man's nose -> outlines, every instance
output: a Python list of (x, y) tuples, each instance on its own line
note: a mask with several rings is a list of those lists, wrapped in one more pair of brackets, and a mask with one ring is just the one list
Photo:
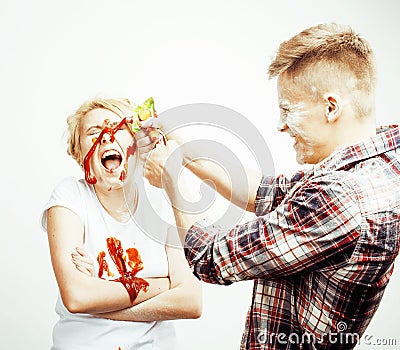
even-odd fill
[(286, 122), (286, 118), (280, 117), (277, 127), (277, 130), (281, 132), (283, 132), (287, 131), (288, 127), (287, 123)]

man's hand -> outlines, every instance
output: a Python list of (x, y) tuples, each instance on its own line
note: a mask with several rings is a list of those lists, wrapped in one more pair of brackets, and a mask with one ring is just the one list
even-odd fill
[(174, 130), (173, 132), (168, 132), (172, 128), (171, 121), (161, 116), (157, 118), (151, 118), (145, 121), (142, 125), (142, 129), (134, 135), (140, 159), (144, 161), (149, 155), (149, 154), (154, 148), (156, 144), (166, 142), (165, 138), (169, 140), (173, 140), (177, 142), (181, 145), (186, 141), (187, 141), (183, 133), (178, 130)]
[(166, 145), (159, 143), (156, 146), (148, 155), (144, 167), (144, 175), (148, 180), (151, 185), (161, 188), (172, 187), (177, 186), (178, 178), (182, 168), (182, 155), (179, 146), (176, 142), (171, 140), (166, 143)]
[[(145, 129), (143, 129), (139, 131), (134, 135), (136, 141), (137, 151), (139, 152), (139, 156), (141, 160), (145, 161), (149, 155), (150, 153), (154, 148), (159, 140), (158, 138), (152, 137), (149, 136), (149, 131)], [(159, 134), (159, 138), (162, 138), (162, 134), (160, 132)]]

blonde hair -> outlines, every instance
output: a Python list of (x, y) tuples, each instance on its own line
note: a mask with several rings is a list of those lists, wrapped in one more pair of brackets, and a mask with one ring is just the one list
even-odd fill
[(350, 95), (355, 110), (361, 117), (370, 114), (375, 106), (372, 97), (375, 93), (376, 79), (376, 64), (372, 49), (367, 41), (354, 32), (349, 26), (341, 25), (334, 23), (316, 25), (303, 31), (281, 44), (276, 56), (268, 68), (269, 77), (272, 78), (285, 73), (294, 80), (299, 79), (311, 97), (317, 98), (329, 90), (344, 91)]
[(118, 115), (122, 119), (133, 115), (135, 105), (132, 104), (128, 99), (108, 98), (94, 98), (86, 101), (72, 114), (67, 117), (68, 131), (67, 129), (68, 137), (67, 141), (68, 145), (67, 152), (70, 155), (81, 165), (82, 157), (80, 147), (80, 123), (83, 117), (92, 110), (99, 108), (103, 108), (111, 111)]

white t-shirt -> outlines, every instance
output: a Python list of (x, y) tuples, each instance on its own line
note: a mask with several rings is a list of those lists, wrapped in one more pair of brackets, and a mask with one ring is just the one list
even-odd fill
[[(47, 230), (47, 210), (54, 206), (62, 206), (71, 210), (79, 216), (84, 226), (84, 248), (95, 262), (96, 277), (99, 266), (97, 260), (98, 254), (103, 251), (110, 270), (114, 275), (111, 279), (119, 277), (118, 270), (108, 254), (106, 239), (110, 237), (116, 237), (120, 241), (125, 253), (128, 248), (136, 248), (139, 252), (144, 268), (135, 275), (142, 278), (151, 277), (168, 277), (168, 263), (165, 248), (166, 235), (171, 209), (164, 199), (161, 191), (143, 183), (138, 185), (138, 206), (133, 218), (125, 223), (119, 222), (106, 212), (99, 201), (92, 185), (88, 185), (84, 179), (78, 180), (69, 176), (57, 185), (43, 211), (42, 220), (43, 229)], [(73, 314), (68, 311), (63, 304), (59, 294), (55, 310), (60, 317), (53, 330), (53, 343), (52, 350), (78, 350), (82, 349), (111, 350), (120, 350), (174, 349), (176, 340), (173, 326), (171, 321), (152, 322), (137, 322), (117, 321), (93, 317), (88, 314)], [(107, 278), (107, 273), (103, 273), (103, 278)]]

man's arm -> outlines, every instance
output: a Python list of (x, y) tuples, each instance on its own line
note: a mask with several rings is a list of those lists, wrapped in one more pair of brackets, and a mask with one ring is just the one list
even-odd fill
[(217, 227), (196, 225), (192, 226), (197, 221), (184, 210), (184, 202), (176, 184), (180, 167), (178, 153), (174, 152), (175, 146), (167, 144), (167, 146), (157, 147), (149, 158), (145, 173), (150, 182), (155, 177), (162, 175), (162, 184), (172, 203), (181, 238), (185, 243), (186, 256), (196, 275), (204, 281), (212, 283), (227, 284), (237, 281), (258, 278), (273, 278), (291, 275), (307, 269), (315, 269), (324, 267), (332, 256), (345, 259), (354, 248), (360, 232), (360, 213), (356, 199), (352, 198), (351, 190), (336, 180), (324, 179), (306, 180), (292, 193), (290, 198), (285, 198), (272, 210), (252, 221), (226, 231)]
[[(201, 147), (198, 147), (198, 143), (185, 139), (183, 135), (178, 132), (174, 132), (168, 135), (169, 140), (175, 141), (179, 144), (182, 155), (183, 163), (187, 168), (203, 181), (211, 181), (215, 187), (216, 191), (229, 201), (241, 208), (251, 212), (255, 212), (255, 200), (258, 188), (262, 177), (261, 173), (255, 170), (244, 168), (240, 161), (236, 164), (227, 161), (225, 155), (214, 148), (214, 143), (201, 142)], [(146, 159), (151, 151), (154, 147), (154, 142), (146, 135), (145, 131), (140, 131), (135, 135), (142, 159)]]
[(185, 198), (185, 193), (188, 193), (186, 183), (177, 183), (180, 176), (183, 161), (182, 156), (181, 149), (175, 141), (170, 141), (165, 145), (159, 145), (151, 152), (144, 165), (144, 175), (153, 186), (164, 188), (170, 200), (174, 213), (176, 225), (182, 244), (184, 244), (186, 235), (189, 228), (197, 221), (202, 218), (198, 215), (190, 213), (186, 207), (188, 203)]
[(207, 144), (203, 142), (203, 146), (200, 150), (199, 147), (195, 147), (196, 143), (186, 142), (179, 136), (175, 136), (175, 140), (180, 144), (180, 148), (183, 156), (183, 163), (187, 168), (203, 181), (208, 180), (212, 181), (218, 193), (226, 199), (241, 208), (251, 212), (255, 212), (255, 200), (257, 192), (262, 176), (260, 173), (252, 169), (244, 168), (240, 163), (236, 164), (230, 163), (225, 160), (223, 155), (219, 154), (216, 150), (210, 149), (205, 149)]
[(260, 278), (270, 279), (290, 276), (301, 272), (325, 268), (331, 264), (345, 263), (357, 244), (361, 229), (361, 216), (357, 201), (351, 194), (351, 190), (336, 181), (307, 182), (290, 198), (285, 200), (272, 211), (249, 222), (227, 230), (216, 227), (197, 224), (190, 229), (186, 237), (186, 257), (192, 266), (195, 274), (205, 282), (223, 284), (227, 284), (238, 281)]

